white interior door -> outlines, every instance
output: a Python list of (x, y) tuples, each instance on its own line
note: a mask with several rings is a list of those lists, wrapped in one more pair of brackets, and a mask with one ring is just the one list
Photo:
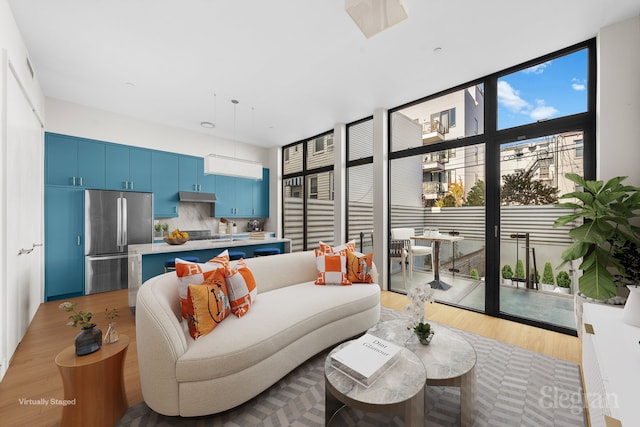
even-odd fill
[(11, 357), (25, 333), (43, 298), (43, 208), (43, 133), (42, 124), (21, 86), (9, 62), (6, 70), (6, 155), (4, 162), (6, 189), (4, 206), (5, 210), (6, 230), (5, 236), (6, 242), (6, 290), (3, 296), (3, 334), (5, 338), (3, 352), (2, 375), (6, 370), (6, 363)]

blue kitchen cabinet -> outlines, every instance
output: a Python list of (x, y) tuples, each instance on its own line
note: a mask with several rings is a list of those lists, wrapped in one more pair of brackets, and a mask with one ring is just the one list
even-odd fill
[(179, 161), (179, 191), (195, 192), (199, 191), (198, 182), (197, 159), (196, 157), (186, 156), (180, 156)]
[(253, 216), (259, 218), (269, 218), (269, 182), (270, 172), (268, 168), (263, 168), (263, 179), (254, 181), (253, 184)]
[(129, 164), (130, 190), (146, 192), (152, 192), (152, 151), (147, 149), (137, 148), (131, 147), (129, 150)]
[(249, 218), (254, 216), (253, 203), (253, 187), (256, 180), (245, 178), (236, 178), (236, 210), (235, 217), (244, 218)]
[(129, 175), (129, 149), (127, 146), (114, 144), (110, 144), (106, 146), (106, 189), (113, 190), (124, 190), (128, 189)]
[(151, 150), (140, 149), (118, 144), (106, 144), (106, 188), (111, 190), (136, 191), (151, 191)]
[(269, 170), (263, 167), (263, 180), (258, 180), (218, 175), (215, 176), (215, 192), (217, 200), (215, 210), (215, 217), (234, 218), (265, 218), (269, 216)]
[(101, 142), (70, 136), (51, 133), (45, 133), (45, 164), (46, 184), (90, 188), (105, 188), (105, 144)]
[(202, 192), (209, 193), (215, 193), (215, 175), (204, 174), (204, 159), (191, 156), (180, 156), (180, 172), (179, 185), (180, 191)]
[(204, 158), (197, 158), (197, 165), (198, 181), (199, 187), (201, 192), (211, 193), (215, 193), (215, 182), (216, 176), (212, 174), (204, 174)]
[(215, 175), (215, 191), (216, 197), (215, 212), (215, 216), (218, 217), (231, 218), (236, 217), (236, 203), (235, 205), (236, 197), (236, 178), (222, 175)]
[(45, 191), (45, 285), (45, 300), (47, 301), (84, 295), (84, 190), (79, 188), (68, 188), (56, 186), (46, 186)]
[(154, 196), (154, 218), (169, 218), (178, 216), (178, 201), (179, 179), (179, 162), (180, 156), (175, 154), (157, 151), (152, 151), (152, 189)]

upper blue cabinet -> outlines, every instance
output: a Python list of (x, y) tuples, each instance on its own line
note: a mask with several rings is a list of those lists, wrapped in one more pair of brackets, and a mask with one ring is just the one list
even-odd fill
[(106, 144), (106, 188), (112, 190), (135, 191), (146, 191), (148, 192), (152, 190), (151, 179), (151, 150), (137, 148), (114, 144)]
[(180, 156), (179, 165), (179, 191), (199, 192), (212, 193), (215, 191), (215, 175), (209, 175), (204, 173), (204, 159), (198, 157), (182, 155), (184, 156)]
[(51, 185), (69, 186), (89, 188), (103, 188), (105, 184), (105, 143), (53, 133), (45, 133), (45, 164), (46, 184)]
[(154, 217), (159, 218), (169, 218), (178, 216), (179, 167), (179, 162), (180, 156), (175, 154), (157, 151), (152, 151), (152, 188), (154, 195)]
[(229, 218), (267, 218), (269, 215), (269, 170), (263, 167), (263, 180), (257, 180), (224, 176), (216, 176), (215, 189), (216, 197), (215, 216)]

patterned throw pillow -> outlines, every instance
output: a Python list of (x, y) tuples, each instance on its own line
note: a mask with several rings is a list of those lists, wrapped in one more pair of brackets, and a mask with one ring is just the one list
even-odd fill
[(347, 278), (346, 263), (347, 255), (347, 251), (341, 251), (338, 253), (324, 253), (319, 250), (315, 250), (316, 262), (318, 273), (317, 279), (314, 283), (318, 285), (351, 285), (351, 282)]
[(178, 278), (178, 291), (181, 302), (183, 318), (186, 318), (186, 308), (190, 303), (187, 298), (188, 285), (192, 284), (197, 285), (202, 283), (209, 278), (219, 269), (227, 268), (229, 260), (228, 251), (226, 250), (218, 256), (205, 263), (195, 263), (176, 258), (175, 261), (176, 274)]
[(366, 255), (353, 251), (349, 251), (347, 254), (347, 279), (353, 283), (373, 283), (374, 281), (370, 273), (372, 266), (372, 262), (373, 252)]
[(223, 269), (218, 269), (213, 275), (201, 284), (188, 284), (187, 298), (190, 300), (190, 306), (187, 310), (187, 321), (191, 338), (196, 339), (209, 333), (225, 318), (230, 314), (230, 304)]
[(333, 247), (319, 240), (319, 250), (324, 253), (338, 253), (341, 251), (355, 251), (355, 242), (353, 240), (338, 246)]
[(226, 284), (230, 299), (231, 311), (239, 318), (245, 315), (248, 311), (251, 305), (255, 302), (257, 295), (257, 291), (255, 279), (252, 273), (242, 258), (240, 259), (234, 267), (226, 269), (225, 274)]

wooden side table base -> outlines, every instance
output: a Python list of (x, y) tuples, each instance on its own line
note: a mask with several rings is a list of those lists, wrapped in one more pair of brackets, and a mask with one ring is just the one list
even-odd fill
[(116, 343), (108, 344), (103, 344), (102, 348), (96, 352), (85, 356), (76, 356), (74, 346), (67, 347), (57, 355), (55, 360), (61, 375), (64, 388), (64, 399), (68, 404), (63, 407), (61, 426), (113, 426), (122, 418), (128, 407), (124, 383), (124, 362), (130, 339), (125, 335), (121, 335)]

